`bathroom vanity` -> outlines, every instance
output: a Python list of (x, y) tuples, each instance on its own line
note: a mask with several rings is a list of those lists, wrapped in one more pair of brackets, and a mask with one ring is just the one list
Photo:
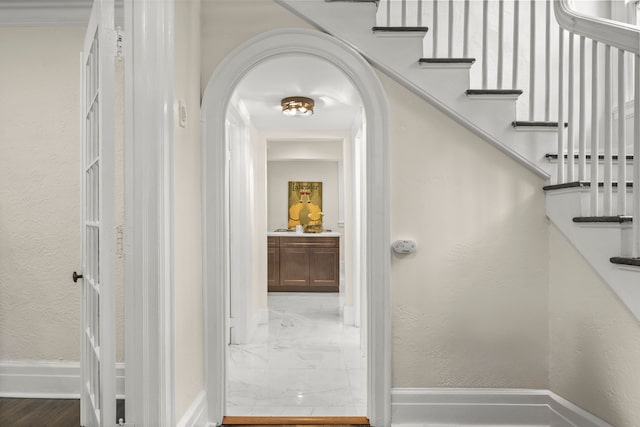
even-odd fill
[(268, 234), (268, 292), (339, 292), (339, 276), (340, 254), (339, 243), (340, 234), (331, 232), (313, 233), (273, 232)]

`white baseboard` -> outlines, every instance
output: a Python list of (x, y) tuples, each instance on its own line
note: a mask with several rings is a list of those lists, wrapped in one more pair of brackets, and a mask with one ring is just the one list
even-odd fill
[(549, 427), (612, 427), (611, 425), (580, 408), (548, 390), (510, 389), (410, 388), (394, 388), (392, 392), (392, 425), (451, 426), (471, 425), (476, 426), (494, 426), (499, 425)]
[(354, 326), (355, 324), (355, 309), (353, 305), (344, 305), (343, 310), (343, 324), (349, 326)]
[[(25, 398), (79, 399), (81, 390), (80, 367), (79, 362), (18, 361), (0, 361), (0, 397)], [(119, 362), (116, 366), (116, 392), (117, 398), (124, 398), (124, 364)]]
[(177, 424), (177, 427), (203, 427), (208, 426), (207, 415), (206, 391), (201, 391), (196, 397), (186, 412)]
[(248, 342), (251, 343), (263, 343), (267, 341), (268, 337), (268, 327), (269, 315), (268, 308), (261, 308), (254, 313), (252, 325)]

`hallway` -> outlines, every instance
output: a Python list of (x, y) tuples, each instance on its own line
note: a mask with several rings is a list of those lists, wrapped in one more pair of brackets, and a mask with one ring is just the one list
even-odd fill
[(270, 293), (268, 298), (269, 312), (269, 336), (265, 343), (229, 346), (228, 405), (227, 415), (284, 415), (289, 416), (366, 415), (366, 363), (360, 352), (358, 328), (342, 325), (339, 294), (282, 293), (278, 294)]

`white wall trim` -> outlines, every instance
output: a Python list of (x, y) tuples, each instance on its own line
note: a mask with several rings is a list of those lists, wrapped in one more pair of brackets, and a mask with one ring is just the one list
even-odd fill
[[(80, 362), (18, 361), (0, 361), (0, 397), (13, 398), (38, 398), (61, 399), (79, 399), (81, 388)], [(125, 368), (124, 363), (117, 363), (115, 368), (116, 376), (116, 398), (124, 398)]]
[(355, 310), (354, 305), (344, 305), (343, 310), (343, 324), (349, 326), (354, 326), (355, 324)]
[(392, 393), (392, 425), (408, 424), (435, 425), (512, 425), (525, 426), (530, 425), (556, 427), (613, 427), (607, 423), (549, 390), (523, 389), (487, 389), (465, 388), (393, 388)]
[(206, 384), (209, 422), (221, 422), (225, 400), (225, 300), (225, 284), (228, 279), (229, 254), (226, 209), (227, 173), (224, 123), (227, 105), (237, 84), (253, 67), (265, 60), (290, 53), (308, 55), (329, 61), (350, 77), (360, 93), (367, 116), (366, 188), (370, 190), (364, 212), (368, 218), (366, 232), (368, 240), (366, 259), (368, 283), (368, 374), (368, 415), (373, 425), (388, 426), (391, 419), (391, 303), (390, 254), (390, 209), (389, 120), (388, 103), (381, 84), (368, 62), (353, 49), (339, 40), (319, 31), (302, 29), (280, 29), (257, 35), (232, 51), (219, 65), (210, 79), (204, 94), (202, 108), (203, 193), (204, 285)]
[(124, 0), (126, 36), (124, 40), (125, 76), (125, 241), (125, 342), (128, 371), (126, 386), (127, 400), (127, 421), (134, 425), (163, 427), (175, 425), (175, 335), (174, 284), (174, 115), (175, 54), (174, 39), (174, 1), (136, 0)]
[(186, 412), (177, 424), (177, 427), (196, 427), (207, 426), (207, 421), (206, 392), (203, 390), (198, 394), (189, 407)]

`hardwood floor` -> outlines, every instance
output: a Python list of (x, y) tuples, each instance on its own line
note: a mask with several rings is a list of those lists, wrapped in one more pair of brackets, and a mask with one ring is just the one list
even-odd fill
[[(72, 399), (30, 399), (0, 398), (0, 426), (13, 427), (80, 427), (80, 401)], [(124, 418), (124, 400), (117, 400), (117, 419)]]

